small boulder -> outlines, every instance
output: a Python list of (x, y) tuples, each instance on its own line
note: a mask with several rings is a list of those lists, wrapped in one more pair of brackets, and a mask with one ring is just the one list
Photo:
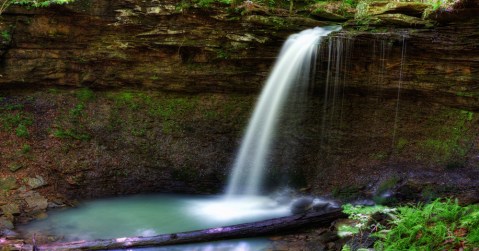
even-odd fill
[(303, 197), (294, 201), (291, 206), (291, 212), (294, 214), (300, 214), (305, 213), (311, 210), (312, 209), (314, 204), (313, 203), (314, 199), (310, 197)]
[(18, 163), (15, 163), (11, 164), (8, 166), (10, 171), (14, 173), (15, 172), (19, 170), (24, 167), (22, 164)]
[(10, 230), (14, 228), (14, 226), (12, 222), (5, 217), (0, 217), (0, 228), (1, 230), (5, 229), (9, 229)]
[(34, 189), (47, 185), (47, 184), (42, 176), (36, 175), (36, 177), (34, 178), (25, 178), (24, 180), (26, 184), (32, 188), (30, 189)]
[(319, 198), (305, 197), (301, 197), (303, 198), (296, 199), (293, 203), (291, 207), (291, 212), (294, 214), (298, 214), (310, 212), (319, 212), (326, 213), (338, 208), (340, 207), (337, 204), (332, 201), (327, 201)]
[(317, 212), (322, 211), (323, 211), (327, 210), (330, 206), (331, 204), (329, 202), (325, 201), (315, 201), (313, 204), (313, 205), (312, 209)]
[(32, 212), (44, 210), (48, 207), (48, 200), (37, 192), (30, 191), (30, 192), (25, 193), (24, 198), (27, 204), (28, 211), (34, 211)]
[(6, 215), (13, 215), (15, 216), (20, 214), (19, 206), (17, 204), (13, 203), (8, 203), (8, 204), (1, 206), (0, 209), (1, 209), (3, 214)]

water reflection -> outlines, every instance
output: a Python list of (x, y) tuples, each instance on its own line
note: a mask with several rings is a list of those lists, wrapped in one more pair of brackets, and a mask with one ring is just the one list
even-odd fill
[(245, 239), (237, 240), (223, 241), (204, 243), (191, 244), (162, 247), (147, 248), (127, 249), (133, 251), (260, 251), (271, 250), (270, 242), (266, 239), (256, 238), (258, 239)]

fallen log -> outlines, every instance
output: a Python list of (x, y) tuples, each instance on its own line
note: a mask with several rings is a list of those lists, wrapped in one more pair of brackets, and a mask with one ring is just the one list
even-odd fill
[(339, 209), (328, 212), (315, 212), (304, 214), (300, 214), (256, 222), (194, 231), (170, 234), (166, 234), (148, 237), (130, 237), (100, 240), (86, 241), (79, 241), (60, 243), (54, 243), (37, 246), (38, 250), (59, 251), (82, 250), (97, 250), (120, 249), (137, 247), (160, 246), (202, 242), (237, 238), (256, 237), (271, 234), (277, 234), (288, 230), (292, 230), (308, 226), (326, 226), (335, 220), (347, 216)]

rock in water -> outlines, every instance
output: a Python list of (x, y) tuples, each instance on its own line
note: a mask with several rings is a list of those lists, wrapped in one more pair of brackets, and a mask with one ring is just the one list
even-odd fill
[(9, 229), (10, 230), (14, 228), (13, 223), (5, 217), (0, 217), (0, 230), (2, 230), (2, 231), (6, 229)]
[(332, 204), (326, 201), (316, 200), (318, 201), (314, 201), (312, 208), (313, 210), (317, 212), (324, 211), (328, 210), (331, 205)]
[(313, 207), (313, 203), (314, 199), (310, 197), (305, 197), (297, 199), (293, 202), (291, 208), (291, 212), (294, 214), (298, 214), (305, 213), (312, 209)]

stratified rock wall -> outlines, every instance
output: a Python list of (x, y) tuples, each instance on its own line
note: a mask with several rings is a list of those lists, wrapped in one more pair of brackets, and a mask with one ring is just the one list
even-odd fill
[(0, 85), (28, 85), (32, 86), (47, 85), (106, 87), (134, 86), (160, 90), (188, 92), (249, 92), (258, 90), (268, 72), (282, 42), (290, 34), (303, 29), (321, 24), (317, 21), (298, 17), (252, 16), (228, 15), (227, 6), (206, 8), (184, 7), (181, 1), (108, 1), (82, 0), (70, 5), (27, 11), (18, 7), (6, 12), (2, 27), (10, 37), (4, 37), (4, 53), (2, 60)]

